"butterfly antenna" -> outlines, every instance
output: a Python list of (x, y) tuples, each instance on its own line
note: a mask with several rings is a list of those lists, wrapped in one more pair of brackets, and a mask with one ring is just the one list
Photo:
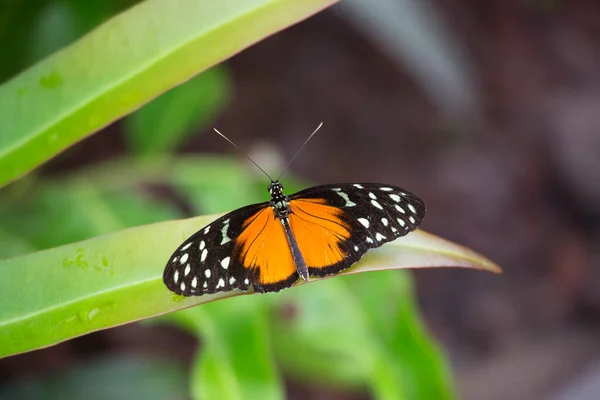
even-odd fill
[(269, 178), (269, 180), (273, 182), (273, 179), (253, 160), (250, 157), (243, 149), (238, 146), (223, 134), (215, 128), (213, 128), (215, 132), (225, 139), (226, 140), (231, 144), (249, 160), (261, 171)]
[(322, 127), (323, 123), (322, 121), (318, 126), (305, 141), (298, 150), (285, 167), (277, 179), (278, 182), (284, 174), (298, 155), (299, 155), (302, 150), (309, 141), (317, 132)]

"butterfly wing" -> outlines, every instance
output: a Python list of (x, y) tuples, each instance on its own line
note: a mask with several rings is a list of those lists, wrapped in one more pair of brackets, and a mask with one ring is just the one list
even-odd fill
[(244, 224), (263, 210), (270, 209), (269, 204), (265, 202), (244, 207), (233, 211), (219, 218), (195, 233), (178, 247), (169, 260), (163, 274), (163, 280), (168, 289), (180, 295), (187, 296), (198, 296), (203, 294), (227, 291), (234, 289), (247, 290), (252, 282), (251, 270), (245, 267), (236, 256), (235, 251), (238, 237), (246, 230)]
[(280, 219), (276, 217), (273, 208), (269, 206), (256, 213), (243, 224), (243, 231), (238, 237), (234, 250), (235, 259), (245, 268), (249, 270), (254, 291), (259, 292), (275, 292), (291, 286), (299, 277), (286, 236), (283, 225)]
[(209, 293), (223, 292), (235, 289), (247, 291), (251, 285), (256, 292), (268, 292), (277, 291), (290, 286), (299, 278), (297, 273), (282, 225), (276, 217), (269, 203), (265, 202), (238, 209), (219, 218), (197, 232), (180, 245), (168, 262), (163, 274), (163, 280), (168, 289), (182, 296), (197, 296)]
[(323, 276), (337, 273), (356, 263), (369, 249), (375, 248), (406, 234), (417, 228), (426, 213), (423, 201), (409, 191), (390, 185), (371, 183), (358, 183), (354, 184), (335, 184), (319, 186), (307, 189), (290, 196), (290, 225), (309, 270), (311, 276)]

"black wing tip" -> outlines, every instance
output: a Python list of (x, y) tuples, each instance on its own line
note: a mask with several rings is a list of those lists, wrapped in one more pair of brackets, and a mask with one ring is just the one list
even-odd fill
[(170, 262), (164, 269), (162, 279), (165, 286), (172, 292), (178, 295), (184, 296), (188, 296), (185, 291), (180, 291), (180, 284), (176, 283), (173, 278), (176, 270)]

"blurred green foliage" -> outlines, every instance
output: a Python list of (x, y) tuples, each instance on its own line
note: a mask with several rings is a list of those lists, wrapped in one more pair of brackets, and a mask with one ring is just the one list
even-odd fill
[(188, 380), (182, 366), (170, 361), (127, 355), (129, 356), (113, 356), (80, 365), (70, 371), (55, 373), (45, 377), (10, 383), (0, 388), (0, 398), (16, 400), (52, 400), (56, 399), (67, 400), (104, 400), (109, 399), (150, 400), (183, 399), (187, 397), (186, 387)]
[[(199, 338), (202, 344), (193, 363), (189, 385), (192, 396), (197, 399), (282, 399), (285, 395), (284, 376), (304, 384), (334, 386), (356, 391), (368, 391), (376, 399), (453, 399), (453, 389), (447, 361), (422, 326), (414, 303), (410, 275), (395, 270), (333, 279), (284, 291), (278, 295), (239, 297), (204, 305), (162, 317), (156, 322), (176, 324)], [(129, 116), (121, 126), (131, 155), (62, 176), (33, 175), (0, 190), (0, 258), (7, 258), (139, 225), (187, 216), (157, 188), (168, 188), (187, 204), (194, 214), (222, 212), (250, 203), (267, 199), (264, 178), (256, 179), (243, 165), (223, 157), (187, 157), (175, 153), (193, 134), (208, 128), (216, 115), (228, 104), (232, 83), (226, 69), (220, 67), (208, 71), (172, 90)], [(8, 0), (0, 4), (0, 44), (5, 62), (0, 63), (0, 82), (73, 40), (133, 2), (98, 0), (83, 2), (75, 0)], [(119, 360), (99, 361), (96, 365), (53, 377), (0, 388), (0, 392), (18, 398), (77, 398), (90, 381), (104, 381), (102, 388), (115, 388), (112, 392), (84, 392), (97, 398), (177, 398), (184, 395), (183, 385), (187, 384), (174, 367), (160, 362), (141, 362), (129, 355)], [(293, 191), (301, 185), (289, 177), (286, 189)]]
[(149, 103), (138, 111), (128, 116), (125, 120), (125, 130), (128, 147), (137, 154), (144, 155), (149, 154), (153, 155), (172, 151), (193, 133), (197, 126), (204, 126), (213, 120), (216, 113), (221, 110), (228, 99), (230, 90), (228, 73), (221, 67), (217, 67), (198, 75), (182, 85), (178, 86)]
[(0, 49), (2, 49), (2, 62), (0, 62), (0, 83), (4, 82), (25, 68), (69, 44), (115, 14), (139, 2), (139, 0), (30, 0), (26, 1), (16, 0), (3, 0), (0, 4)]

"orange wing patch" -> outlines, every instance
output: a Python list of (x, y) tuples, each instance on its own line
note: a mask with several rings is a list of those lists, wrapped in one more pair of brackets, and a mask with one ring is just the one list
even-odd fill
[(309, 268), (324, 268), (338, 263), (346, 259), (346, 253), (339, 247), (340, 243), (350, 238), (350, 226), (340, 218), (344, 212), (338, 208), (327, 205), (325, 199), (298, 199), (290, 201), (291, 212), (289, 216), (290, 226), (306, 263)]
[(234, 254), (239, 254), (239, 261), (246, 269), (255, 269), (258, 273), (255, 277), (260, 285), (274, 285), (289, 280), (296, 270), (282, 224), (275, 216), (272, 207), (266, 207), (245, 221), (242, 226), (243, 230), (237, 239)]

